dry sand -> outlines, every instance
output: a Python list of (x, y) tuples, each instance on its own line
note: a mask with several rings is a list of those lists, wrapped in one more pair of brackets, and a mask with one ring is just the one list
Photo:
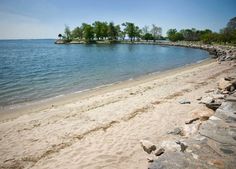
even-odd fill
[[(147, 168), (148, 164), (146, 157), (148, 156), (142, 149), (139, 143), (140, 139), (146, 139), (156, 143), (168, 138), (167, 132), (183, 125), (185, 121), (199, 114), (210, 114), (214, 113), (203, 105), (199, 104), (196, 99), (201, 96), (206, 95), (205, 91), (216, 87), (216, 83), (221, 77), (230, 76), (236, 76), (236, 67), (235, 63), (229, 62), (223, 62), (219, 64), (214, 61), (206, 61), (202, 63), (173, 70), (162, 73), (143, 77), (132, 81), (128, 81), (111, 86), (102, 88), (79, 94), (75, 94), (45, 103), (39, 103), (36, 105), (9, 111), (5, 110), (0, 115), (0, 168), (11, 168), (50, 169), (54, 168), (61, 169), (98, 169), (102, 168), (111, 169), (136, 169)], [(179, 104), (180, 99), (188, 99), (192, 104)]]

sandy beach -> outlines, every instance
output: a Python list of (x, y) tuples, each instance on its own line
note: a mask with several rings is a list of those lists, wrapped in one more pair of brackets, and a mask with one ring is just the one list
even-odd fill
[[(123, 82), (114, 85), (103, 87), (85, 92), (77, 93), (30, 105), (16, 109), (5, 110), (1, 110), (0, 117), (0, 168), (8, 169), (13, 168), (47, 169), (51, 168), (63, 169), (67, 168), (74, 169), (98, 169), (102, 168), (111, 169), (123, 169), (127, 168), (132, 169), (142, 169), (148, 167), (147, 155), (143, 150), (139, 142), (144, 139), (149, 140), (156, 144), (169, 137), (167, 132), (172, 130), (176, 127), (182, 127), (185, 121), (199, 115), (212, 115), (213, 111), (197, 101), (200, 96), (206, 95), (205, 91), (215, 88), (220, 78), (228, 76), (236, 77), (236, 65), (234, 62), (226, 61), (220, 64), (213, 60), (207, 60), (203, 62), (160, 73), (154, 74)], [(179, 101), (185, 99), (191, 101), (191, 104), (180, 104)]]

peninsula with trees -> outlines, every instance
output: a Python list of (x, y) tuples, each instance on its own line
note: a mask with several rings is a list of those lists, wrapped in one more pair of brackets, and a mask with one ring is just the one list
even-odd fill
[(197, 41), (208, 44), (214, 43), (221, 44), (236, 44), (236, 16), (235, 18), (230, 19), (225, 28), (223, 28), (218, 32), (214, 32), (210, 29), (200, 30), (194, 29), (196, 28), (178, 30), (176, 29), (169, 29), (167, 32), (167, 37), (162, 37), (162, 28), (154, 24), (150, 26), (145, 25), (142, 29), (134, 23), (126, 22), (120, 25), (112, 22), (108, 23), (108, 22), (95, 21), (93, 24), (84, 23), (80, 26), (78, 26), (72, 30), (67, 26), (65, 26), (64, 34), (59, 34), (55, 44), (75, 44), (98, 43), (107, 43), (105, 44), (114, 43), (121, 43), (150, 42), (154, 42), (154, 43), (158, 40), (169, 40), (173, 42), (182, 41), (188, 41), (195, 42)]

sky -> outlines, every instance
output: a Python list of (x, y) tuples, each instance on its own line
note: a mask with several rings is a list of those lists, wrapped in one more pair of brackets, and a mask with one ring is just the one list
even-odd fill
[(140, 27), (147, 25), (155, 24), (163, 28), (163, 35), (165, 36), (167, 30), (171, 28), (175, 28), (178, 30), (188, 28), (206, 29), (207, 28), (217, 32), (222, 28), (226, 26), (227, 22), (232, 18), (236, 16), (236, 0), (0, 0), (0, 39), (30, 39), (57, 38), (58, 33), (63, 33), (65, 25), (67, 25), (72, 29), (84, 22), (88, 23), (92, 23), (97, 20), (110, 22), (111, 20), (117, 24), (125, 22), (133, 22)]

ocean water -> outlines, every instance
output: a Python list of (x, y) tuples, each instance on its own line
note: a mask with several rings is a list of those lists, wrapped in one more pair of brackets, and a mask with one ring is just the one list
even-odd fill
[(153, 45), (132, 45), (126, 44), (98, 45), (94, 44), (88, 45), (58, 45), (54, 44), (54, 40), (0, 40), (0, 107), (12, 105), (54, 97), (60, 95), (84, 90), (112, 83), (137, 77), (151, 73), (171, 69), (200, 61), (209, 57), (208, 52), (202, 50), (196, 49), (177, 47), (168, 47)]

